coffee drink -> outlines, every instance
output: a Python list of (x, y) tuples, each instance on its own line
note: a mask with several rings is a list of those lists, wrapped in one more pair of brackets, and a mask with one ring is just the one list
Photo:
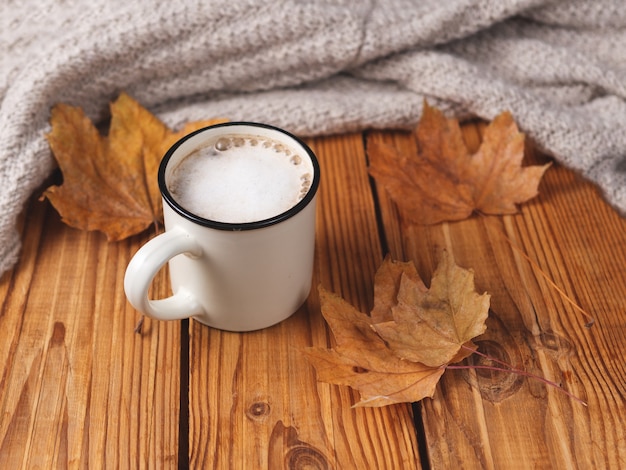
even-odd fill
[(182, 207), (202, 218), (223, 223), (247, 223), (270, 219), (287, 211), (305, 197), (311, 186), (314, 172), (313, 166), (308, 156), (300, 153), (287, 145), (264, 136), (239, 135), (221, 136), (190, 153), (171, 172), (166, 183), (172, 196)]
[[(176, 320), (191, 318), (211, 327), (240, 332), (266, 328), (284, 320), (300, 308), (310, 293), (315, 258), (316, 206), (321, 173), (317, 157), (306, 144), (284, 130), (266, 124), (247, 122), (227, 122), (199, 129), (178, 140), (164, 155), (158, 170), (158, 185), (162, 198), (164, 231), (143, 245), (129, 263), (124, 279), (124, 290), (131, 305), (152, 318), (160, 320)], [(150, 290), (155, 274), (168, 265), (172, 296), (153, 300)]]

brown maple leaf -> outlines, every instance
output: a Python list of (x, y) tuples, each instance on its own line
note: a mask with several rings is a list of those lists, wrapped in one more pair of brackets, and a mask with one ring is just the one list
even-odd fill
[(433, 395), (437, 384), (445, 369), (429, 367), (422, 364), (403, 360), (399, 357), (394, 355), (372, 328), (370, 317), (360, 312), (340, 297), (320, 288), (320, 296), (323, 314), (331, 329), (337, 343), (334, 349), (311, 347), (305, 350), (308, 359), (315, 367), (318, 380), (325, 382), (348, 386), (360, 392), (361, 400), (354, 406), (383, 406), (396, 403), (417, 401)]
[(468, 347), (473, 349), (471, 340), (485, 331), (485, 323), (488, 316), (490, 297), (487, 293), (480, 295), (474, 290), (474, 272), (459, 267), (445, 250), (442, 259), (434, 273), (429, 290), (417, 275), (407, 271), (402, 273), (397, 298), (397, 304), (391, 308), (393, 320), (374, 324), (373, 327), (394, 353), (404, 359), (435, 367), (460, 360), (458, 355), (467, 356)]
[(320, 288), (321, 310), (335, 338), (336, 345), (332, 349), (318, 348), (307, 348), (305, 353), (315, 368), (320, 381), (349, 386), (359, 391), (362, 399), (354, 406), (382, 406), (395, 403), (418, 401), (433, 394), (436, 386), (447, 364), (459, 361), (470, 355), (475, 347), (471, 342), (472, 338), (484, 332), (489, 306), (489, 295), (478, 296), (473, 290), (473, 273), (457, 266), (450, 256), (445, 255), (432, 279), (431, 288), (427, 289), (419, 277), (413, 264), (396, 262), (387, 257), (376, 273), (374, 308), (371, 316), (361, 313), (340, 297)]
[(121, 94), (117, 100), (111, 104), (111, 122), (108, 136), (102, 136), (80, 108), (59, 104), (51, 110), (51, 131), (46, 137), (63, 175), (63, 183), (59, 186), (50, 186), (41, 197), (48, 198), (66, 224), (84, 230), (98, 230), (105, 233), (109, 241), (120, 240), (140, 232), (161, 219), (161, 198), (157, 182), (158, 167), (161, 159), (169, 147), (184, 135), (201, 128), (225, 120), (211, 120), (189, 123), (180, 132), (172, 132), (157, 118), (126, 94)]
[(375, 274), (374, 285), (374, 305), (370, 315), (373, 323), (380, 323), (393, 320), (392, 310), (398, 303), (397, 299), (402, 277), (405, 272), (414, 278), (418, 276), (415, 266), (412, 262), (401, 262), (393, 260), (387, 256)]
[(476, 153), (471, 154), (466, 146), (457, 120), (445, 118), (440, 111), (424, 103), (423, 113), (414, 135), (419, 149), (416, 155), (399, 155), (393, 147), (375, 142), (368, 146), (368, 154), (370, 158), (370, 173), (388, 192), (399, 208), (403, 216), (409, 221), (425, 225), (465, 219), (475, 212), (494, 215), (516, 213), (517, 205), (537, 196), (540, 179), (550, 165), (521, 167), (524, 150), (524, 135), (520, 133), (510, 113), (504, 112), (495, 118), (486, 128), (481, 145)]

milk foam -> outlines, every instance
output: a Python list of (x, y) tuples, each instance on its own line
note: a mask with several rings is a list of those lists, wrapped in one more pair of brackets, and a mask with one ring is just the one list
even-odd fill
[(168, 188), (174, 199), (187, 210), (205, 219), (228, 223), (245, 223), (258, 221), (274, 217), (288, 210), (299, 202), (309, 191), (313, 177), (313, 166), (307, 155), (280, 142), (263, 137), (238, 135), (221, 137), (187, 156), (173, 169), (168, 179)]

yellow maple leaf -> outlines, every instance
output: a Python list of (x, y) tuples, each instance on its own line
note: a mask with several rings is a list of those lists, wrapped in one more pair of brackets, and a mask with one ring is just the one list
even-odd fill
[(161, 198), (157, 182), (157, 173), (160, 162), (167, 149), (183, 136), (193, 131), (226, 120), (216, 119), (190, 123), (178, 132), (171, 131), (158, 119), (124, 92), (111, 105), (111, 122), (108, 136), (102, 136), (80, 108), (58, 103), (51, 111), (51, 131), (46, 137), (63, 175), (63, 184), (46, 189), (42, 197), (49, 199), (67, 225), (84, 230), (97, 230), (105, 233), (109, 241), (120, 240), (140, 232), (159, 221), (162, 217)]
[(332, 349), (314, 347), (306, 348), (305, 353), (316, 370), (318, 380), (325, 382), (348, 386), (360, 392), (361, 400), (354, 406), (359, 407), (385, 406), (396, 403), (419, 401), (423, 398), (432, 396), (437, 384), (445, 369), (426, 366), (422, 364), (403, 360), (392, 352), (371, 327), (371, 318), (358, 311), (340, 297), (320, 288), (322, 312), (332, 331), (337, 343), (336, 347)]
[(444, 250), (442, 259), (432, 277), (430, 288), (427, 288), (418, 276), (407, 271), (401, 276), (397, 299), (397, 304), (391, 307), (393, 320), (372, 324), (375, 330), (395, 354), (404, 359), (436, 367), (460, 360), (458, 354), (465, 355), (466, 350), (471, 349), (471, 340), (485, 331), (491, 297), (487, 294), (479, 295), (474, 288), (474, 273), (457, 265), (447, 251)]
[(412, 263), (399, 263), (386, 258), (376, 273), (374, 309), (371, 316), (361, 313), (343, 299), (320, 288), (320, 296), (322, 313), (335, 337), (336, 345), (331, 349), (312, 347), (305, 350), (308, 359), (316, 369), (318, 380), (351, 387), (359, 391), (362, 399), (354, 406), (381, 406), (403, 402), (413, 402), (431, 396), (447, 365), (460, 361), (472, 354), (475, 348), (471, 340), (484, 331), (489, 308), (488, 294), (479, 295), (474, 292), (473, 273), (457, 266), (450, 255), (445, 254), (433, 276), (430, 289), (425, 287)]

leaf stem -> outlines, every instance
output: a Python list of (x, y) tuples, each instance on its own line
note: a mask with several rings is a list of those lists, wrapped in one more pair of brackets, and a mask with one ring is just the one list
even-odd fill
[(493, 362), (501, 365), (502, 367), (483, 365), (446, 365), (445, 369), (461, 370), (476, 369), (513, 373), (537, 380), (549, 386), (552, 386), (584, 406), (588, 406), (587, 402), (574, 395), (555, 382), (538, 375), (526, 371), (521, 369), (518, 369), (507, 363), (498, 359), (463, 345), (462, 348), (469, 350), (478, 355)]

